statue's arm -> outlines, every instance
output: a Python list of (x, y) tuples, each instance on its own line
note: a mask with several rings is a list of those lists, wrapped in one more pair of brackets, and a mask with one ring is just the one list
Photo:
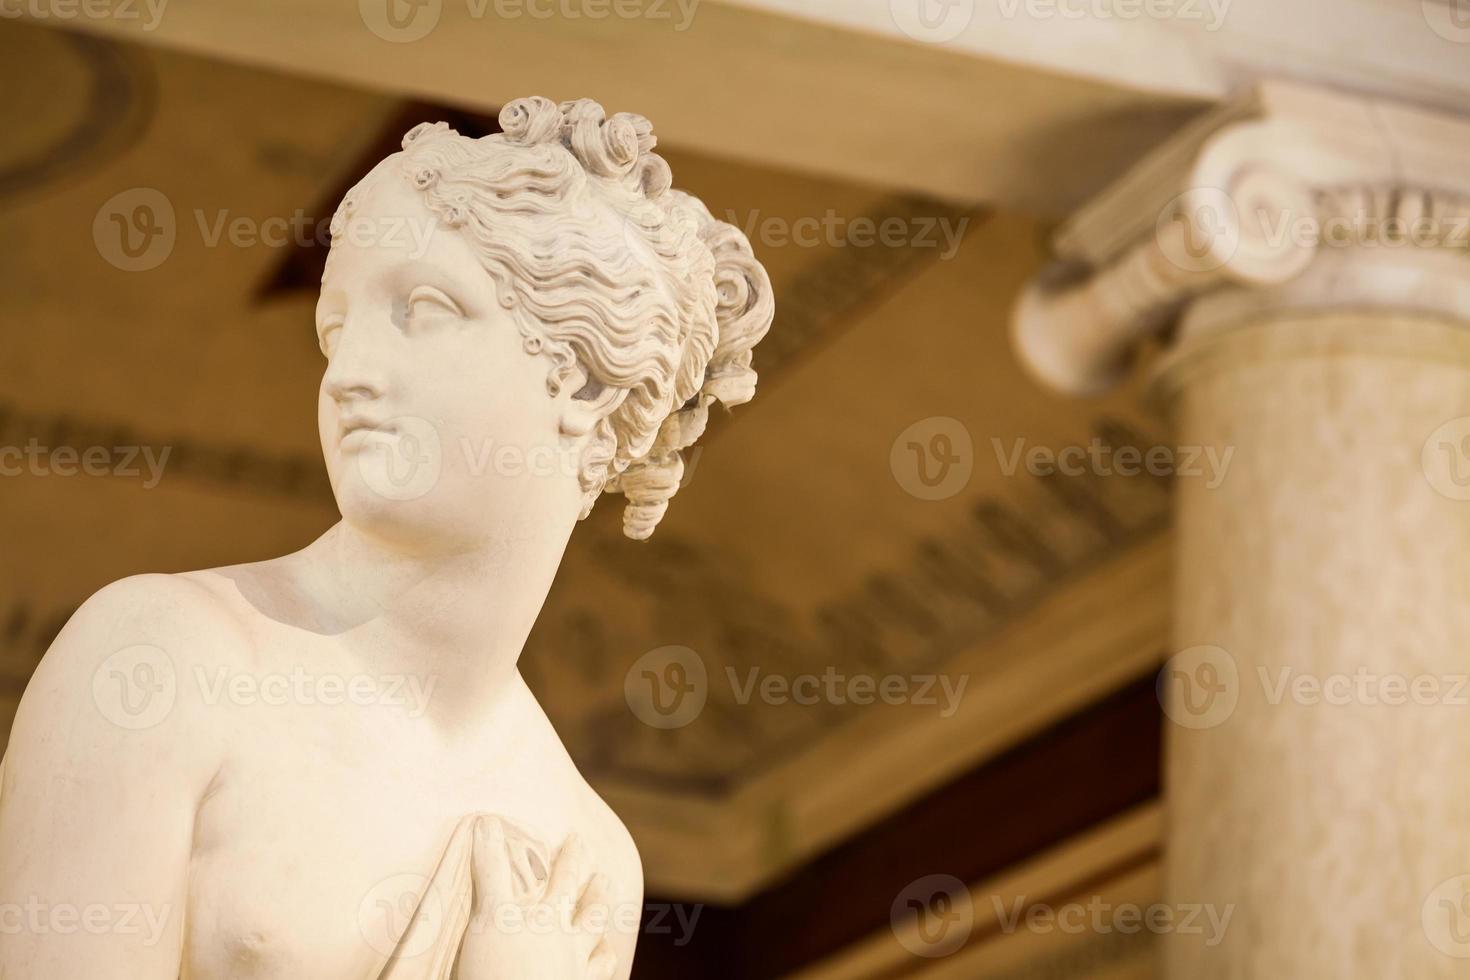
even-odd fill
[[(613, 928), (609, 933), (609, 940), (612, 945), (617, 965), (613, 980), (630, 980), (640, 930), (636, 927), (631, 930)], [(634, 908), (641, 911), (643, 904), (643, 887), (640, 867), (636, 879), (629, 890), (627, 899)]]
[[(172, 577), (144, 576), (113, 584), (86, 602), (57, 638), (33, 676), (15, 718), (0, 780), (0, 976), (46, 980), (176, 980), (180, 973), (183, 923), (195, 811), (218, 765), (217, 746), (183, 675), (186, 655), (194, 645), (219, 636), (199, 587)], [(168, 688), (172, 670), (172, 703), (163, 710)]]
[(635, 842), (623, 823), (609, 807), (598, 798), (599, 804), (605, 808), (609, 821), (611, 840), (608, 848), (612, 859), (607, 870), (617, 905), (632, 914), (614, 914), (606, 937), (617, 960), (611, 980), (630, 980), (637, 944), (640, 936), (644, 897), (644, 880), (641, 860)]

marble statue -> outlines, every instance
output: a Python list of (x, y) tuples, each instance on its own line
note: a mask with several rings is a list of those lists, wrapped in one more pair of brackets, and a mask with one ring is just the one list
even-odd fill
[(442, 124), (417, 126), (340, 203), (316, 314), (325, 363), (318, 406), (319, 435), (342, 520), (301, 552), (259, 563), (118, 581), (90, 598), (63, 629), (33, 677), (20, 708), (0, 775), (0, 976), (32, 980), (334, 978), (505, 980), (629, 977), (642, 904), (641, 862), (627, 830), (580, 776), (516, 667), (575, 524), (605, 491), (624, 494), (626, 535), (648, 538), (681, 483), (681, 452), (700, 436), (713, 403), (734, 406), (753, 397), (752, 351), (774, 317), (769, 281), (743, 235), (672, 184), (647, 120), (585, 102), (526, 98), (504, 108), (501, 134), (470, 140)]

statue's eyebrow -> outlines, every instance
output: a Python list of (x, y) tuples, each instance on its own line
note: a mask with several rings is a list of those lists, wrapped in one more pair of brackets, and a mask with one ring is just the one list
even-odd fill
[(480, 276), (489, 278), (489, 274), (480, 264), (472, 262), (467, 264), (454, 263), (448, 264), (419, 257), (410, 259), (398, 265), (393, 271), (393, 278), (398, 291), (406, 295), (419, 286), (430, 286), (445, 294), (466, 312), (475, 305), (472, 298)]

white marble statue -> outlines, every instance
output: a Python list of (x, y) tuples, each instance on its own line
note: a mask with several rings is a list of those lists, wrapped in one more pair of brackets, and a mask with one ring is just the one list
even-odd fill
[(629, 977), (643, 896), (639, 857), (624, 826), (582, 779), (516, 668), (574, 526), (605, 490), (626, 495), (625, 533), (649, 536), (681, 481), (680, 451), (700, 436), (712, 403), (743, 404), (755, 391), (750, 354), (774, 316), (768, 280), (743, 235), (671, 185), (646, 119), (532, 97), (504, 109), (501, 134), (470, 140), (440, 124), (419, 126), (341, 202), (316, 316), (325, 363), (318, 408), (321, 442), (342, 520), (301, 552), (254, 564), (121, 580), (89, 599), (60, 634), (28, 685), (0, 774), (0, 977), (30, 980), (231, 980), (320, 978), (509, 980)]

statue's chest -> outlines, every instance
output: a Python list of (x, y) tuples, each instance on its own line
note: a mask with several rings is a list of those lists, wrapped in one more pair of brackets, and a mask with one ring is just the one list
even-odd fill
[(322, 976), (373, 980), (411, 917), (458, 820), (467, 813), (492, 812), (505, 815), (555, 847), (566, 837), (575, 809), (566, 803), (551, 805), (555, 792), (532, 802), (515, 789), (517, 779), (444, 782), (439, 774), (425, 772), (423, 766), (380, 757), (351, 766), (342, 759), (313, 759), (272, 754), (273, 762), (247, 761), (225, 769), (219, 786), (200, 809), (188, 894), (185, 980), (263, 980)]

